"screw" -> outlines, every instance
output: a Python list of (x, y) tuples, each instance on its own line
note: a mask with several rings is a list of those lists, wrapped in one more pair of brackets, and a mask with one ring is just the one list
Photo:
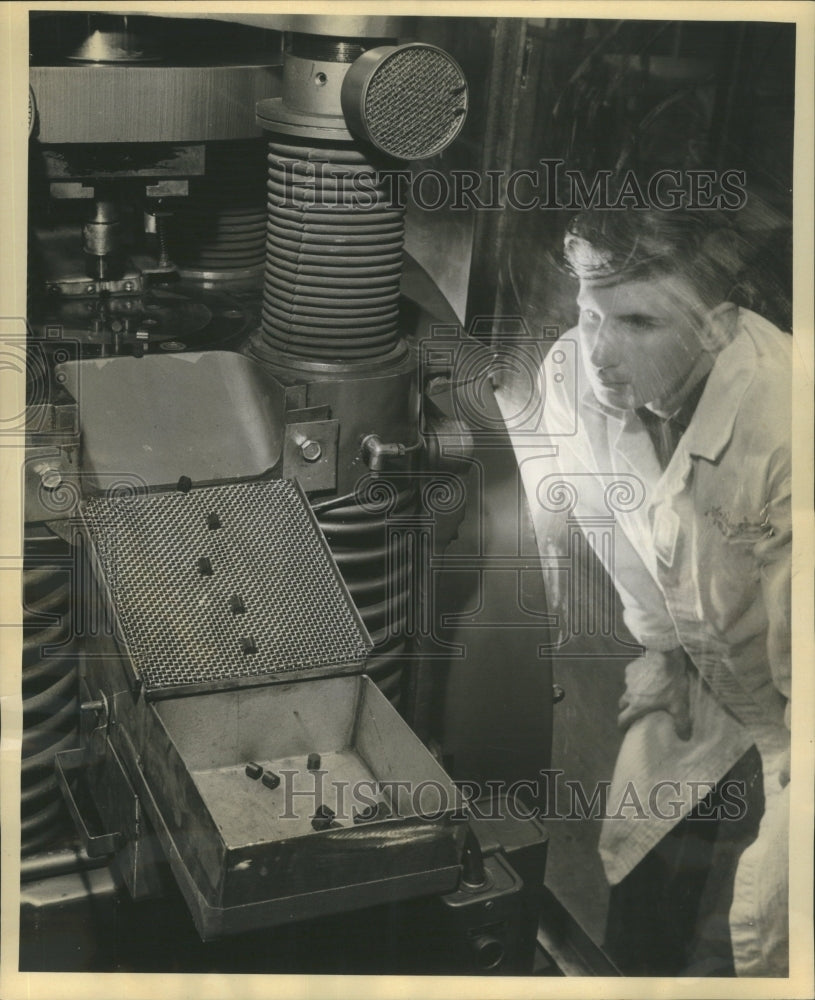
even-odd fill
[(246, 775), (254, 780), (260, 778), (263, 773), (263, 769), (261, 765), (255, 762), (248, 762), (245, 768)]
[(134, 287), (134, 283), (131, 281), (126, 281), (123, 286), (124, 290), (128, 292), (133, 291)]
[(266, 771), (262, 777), (262, 784), (270, 789), (276, 789), (280, 784), (280, 777), (272, 771)]
[(557, 684), (552, 684), (552, 696), (553, 704), (557, 704), (565, 698), (566, 693), (564, 689), (561, 685)]
[(221, 527), (221, 523), (220, 518), (217, 512), (211, 512), (207, 518), (207, 525), (210, 530), (214, 530)]
[(314, 440), (305, 440), (300, 446), (300, 452), (305, 461), (310, 462), (315, 462), (321, 457), (322, 451), (320, 443)]
[(321, 757), (319, 753), (313, 752), (308, 754), (307, 763), (307, 769), (311, 771), (320, 769), (321, 763)]
[(244, 655), (253, 655), (257, 653), (257, 646), (254, 637), (248, 636), (241, 639), (241, 649)]
[(246, 612), (245, 604), (241, 596), (237, 594), (233, 594), (230, 598), (230, 608), (233, 614), (242, 614)]
[(197, 564), (200, 575), (205, 576), (213, 576), (213, 566), (210, 558), (206, 556), (202, 556), (198, 558)]
[(192, 484), (190, 477), (183, 475), (179, 478), (177, 485), (177, 489), (183, 493), (187, 494), (191, 490)]

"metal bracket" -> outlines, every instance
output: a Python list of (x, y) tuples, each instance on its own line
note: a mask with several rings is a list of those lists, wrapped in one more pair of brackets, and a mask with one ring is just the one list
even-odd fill
[(75, 798), (68, 779), (69, 775), (85, 768), (90, 761), (84, 748), (56, 752), (54, 762), (56, 779), (66, 804), (82, 840), (86, 851), (89, 857), (99, 857), (115, 853), (122, 846), (123, 836), (118, 832), (95, 835), (91, 834)]
[(289, 423), (286, 425), (283, 458), (283, 474), (285, 478), (297, 479), (305, 492), (325, 491), (335, 489), (337, 480), (337, 447), (340, 423), (336, 420), (314, 420)]

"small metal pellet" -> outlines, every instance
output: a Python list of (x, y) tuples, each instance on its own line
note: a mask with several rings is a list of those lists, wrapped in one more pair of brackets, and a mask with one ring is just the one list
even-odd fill
[(245, 771), (246, 775), (254, 780), (259, 779), (263, 773), (263, 769), (261, 765), (255, 762), (250, 762), (246, 764)]

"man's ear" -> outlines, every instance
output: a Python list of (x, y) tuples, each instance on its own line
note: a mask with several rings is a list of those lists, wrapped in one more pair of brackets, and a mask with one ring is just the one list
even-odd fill
[(706, 312), (699, 336), (705, 350), (716, 355), (730, 343), (736, 333), (736, 325), (738, 309), (734, 303), (725, 300)]

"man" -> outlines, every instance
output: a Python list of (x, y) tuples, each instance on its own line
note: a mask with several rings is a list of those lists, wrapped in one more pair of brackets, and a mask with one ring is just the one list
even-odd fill
[[(566, 334), (545, 361), (543, 380), (546, 432), (557, 446), (559, 474), (574, 486), (574, 515), (582, 527), (609, 513), (608, 483), (616, 477), (640, 490), (639, 502), (615, 508), (615, 549), (598, 551), (621, 598), (626, 624), (645, 654), (628, 666), (619, 722), (627, 730), (616, 767), (615, 787), (633, 776), (644, 801), (649, 783), (671, 781), (681, 807), (674, 814), (652, 807), (644, 824), (605, 822), (600, 847), (612, 888), (608, 935), (633, 971), (697, 974), (787, 975), (787, 862), (790, 663), (790, 456), (791, 338), (759, 316), (729, 301), (731, 245), (727, 234), (711, 228), (710, 219), (676, 212), (584, 212), (569, 228), (564, 245), (566, 260), (579, 282), (577, 328)], [(636, 941), (651, 934), (651, 944), (684, 921), (684, 938), (673, 943), (681, 958), (637, 962)], [(716, 786), (703, 804), (685, 791), (698, 778)], [(713, 809), (732, 796), (740, 789), (742, 810)], [(704, 806), (713, 822), (699, 823)], [(602, 536), (585, 528), (590, 543)]]

